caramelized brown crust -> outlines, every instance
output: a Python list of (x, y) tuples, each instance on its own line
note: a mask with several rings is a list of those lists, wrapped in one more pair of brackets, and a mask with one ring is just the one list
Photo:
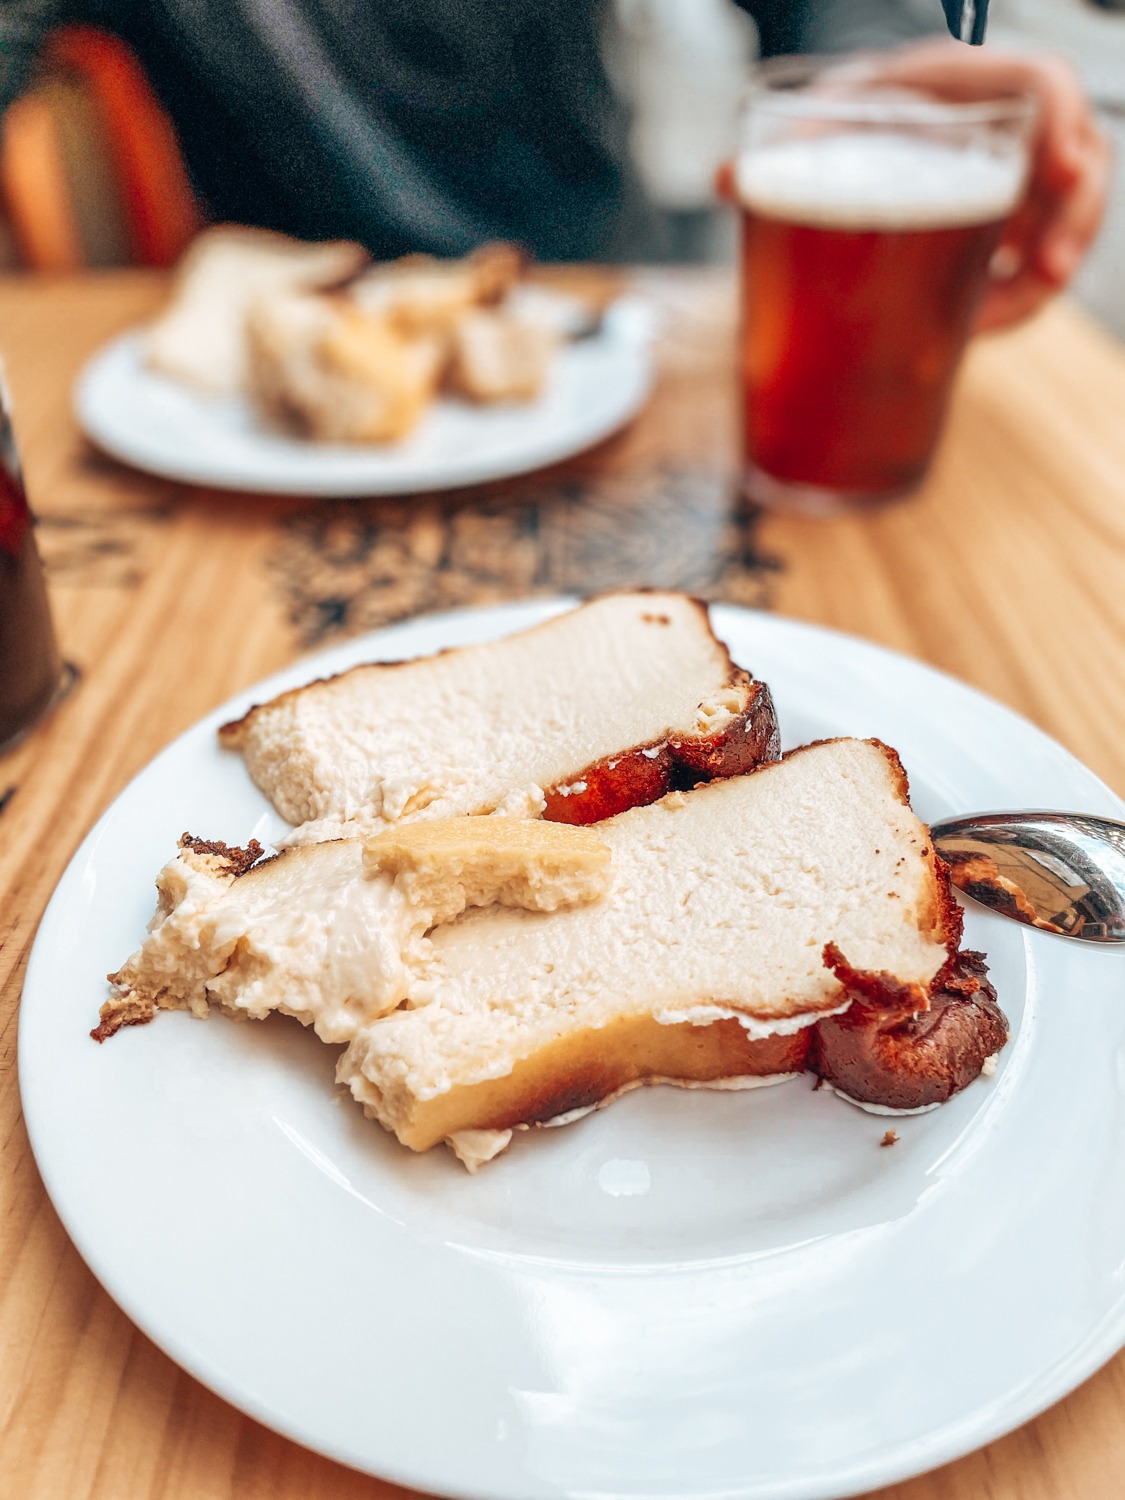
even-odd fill
[(241, 875), (260, 859), (264, 849), (258, 840), (252, 838), (245, 848), (228, 845), (220, 841), (211, 841), (202, 839), (185, 832), (178, 842), (178, 847), (203, 855), (210, 855), (222, 861), (226, 868), (226, 872), (236, 877)]
[(737, 1019), (729, 1018), (703, 1025), (657, 1023), (650, 1015), (624, 1017), (603, 1028), (591, 1028), (559, 1039), (555, 1044), (522, 1061), (508, 1075), (448, 1091), (429, 1100), (415, 1102), (409, 1118), (395, 1128), (399, 1139), (413, 1150), (425, 1150), (451, 1134), (464, 1129), (503, 1129), (552, 1120), (576, 1110), (592, 1108), (629, 1086), (660, 1078), (703, 1084), (734, 1077), (757, 1077), (800, 1072), (807, 1066), (809, 1031), (752, 1040)]
[[(957, 956), (963, 934), (964, 914), (955, 897), (948, 866), (933, 848), (931, 838), (922, 852), (924, 857), (933, 861), (934, 875), (933, 885), (935, 908), (930, 915), (934, 931), (945, 946), (948, 954), (947, 967)], [(934, 981), (935, 987), (945, 970)]]
[(545, 820), (574, 825), (588, 825), (607, 819), (633, 807), (651, 804), (673, 789), (675, 767), (670, 747), (665, 744), (634, 748), (596, 762), (582, 770), (570, 781), (545, 790)]
[(748, 697), (744, 708), (722, 730), (711, 736), (672, 736), (669, 744), (677, 770), (677, 787), (685, 790), (698, 783), (744, 774), (760, 765), (777, 761), (781, 758), (779, 729), (772, 696), (766, 683), (750, 679), (748, 675)]
[(747, 696), (744, 708), (715, 734), (694, 736), (674, 735), (652, 745), (634, 747), (585, 767), (566, 783), (547, 789), (544, 816), (547, 820), (583, 825), (597, 822), (637, 806), (650, 804), (671, 791), (689, 789), (699, 783), (742, 774), (780, 758), (780, 737), (773, 701), (767, 685), (732, 666), (731, 685), (745, 685)]
[(853, 970), (831, 943), (825, 949), (825, 960), (852, 998), (848, 1010), (816, 1023), (810, 1054), (811, 1070), (856, 1101), (899, 1109), (916, 1109), (944, 1102), (978, 1076), (987, 1058), (1002, 1049), (1008, 1037), (1008, 1023), (999, 1007), (982, 954), (970, 951), (956, 952), (935, 978), (928, 997), (920, 987), (903, 985), (889, 975)]
[(124, 998), (114, 998), (107, 1001), (101, 1006), (99, 1013), (99, 1024), (90, 1033), (91, 1038), (100, 1043), (112, 1036), (123, 1027), (148, 1023), (153, 1019), (156, 1007), (153, 998), (128, 996)]

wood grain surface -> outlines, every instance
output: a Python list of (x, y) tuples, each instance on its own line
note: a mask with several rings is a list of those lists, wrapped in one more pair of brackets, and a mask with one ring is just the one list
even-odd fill
[[(661, 310), (660, 379), (651, 405), (630, 429), (567, 465), (495, 486), (407, 500), (314, 503), (192, 490), (134, 473), (95, 453), (80, 438), (69, 410), (71, 385), (83, 361), (104, 340), (159, 305), (162, 280), (140, 272), (0, 284), (0, 351), (9, 363), (21, 442), (64, 653), (80, 674), (65, 703), (0, 768), (0, 1492), (13, 1500), (379, 1500), (406, 1493), (318, 1458), (246, 1419), (184, 1374), (128, 1322), (87, 1271), (45, 1198), (22, 1124), (15, 1069), (16, 1012), (27, 952), (48, 897), (82, 836), (128, 780), (169, 740), (221, 700), (312, 647), (431, 608), (648, 581), (772, 609), (860, 634), (944, 668), (1023, 712), (1069, 747), (1120, 792), (1125, 785), (1125, 351), (1064, 304), (1018, 332), (977, 343), (959, 387), (947, 439), (927, 489), (912, 502), (867, 517), (819, 521), (747, 513), (734, 492), (733, 292), (722, 275), (663, 271), (632, 278)], [(885, 1500), (1116, 1500), (1125, 1492), (1125, 1355), (1023, 1430), (947, 1468), (879, 1493)], [(602, 296), (615, 282), (607, 273), (569, 272), (563, 279)]]

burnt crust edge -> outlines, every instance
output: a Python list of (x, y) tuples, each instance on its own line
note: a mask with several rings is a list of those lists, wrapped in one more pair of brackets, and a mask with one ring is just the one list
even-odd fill
[(744, 774), (780, 760), (780, 734), (773, 701), (767, 684), (751, 677), (744, 669), (734, 667), (724, 687), (746, 686), (745, 706), (718, 732), (693, 735), (669, 732), (665, 737), (603, 757), (545, 790), (545, 820), (587, 826), (635, 807), (651, 804), (668, 793)]
[(223, 864), (225, 872), (237, 878), (244, 873), (262, 857), (263, 847), (257, 839), (250, 839), (245, 847), (229, 845), (219, 840), (206, 840), (185, 832), (178, 841), (178, 847), (182, 850), (186, 849), (198, 854), (213, 857)]
[(122, 997), (109, 999), (99, 1008), (99, 1024), (88, 1033), (92, 1039), (99, 1043), (106, 1041), (124, 1027), (146, 1024), (153, 1020), (156, 1010), (156, 1003), (152, 996), (140, 997), (129, 995)]
[(815, 1023), (809, 1066), (821, 1078), (857, 1102), (895, 1109), (921, 1109), (946, 1102), (980, 1075), (987, 1059), (1002, 1049), (1009, 1037), (1009, 1024), (998, 1003), (983, 954), (972, 950), (954, 951), (927, 988), (903, 984), (892, 975), (854, 970), (831, 943), (825, 950), (825, 960), (852, 999), (846, 1011)]

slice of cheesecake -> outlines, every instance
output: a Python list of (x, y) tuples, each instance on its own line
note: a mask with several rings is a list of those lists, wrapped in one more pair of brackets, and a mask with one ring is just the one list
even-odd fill
[(370, 838), (297, 845), (272, 858), (187, 837), (158, 880), (160, 900), (146, 941), (116, 974), (95, 1035), (100, 1040), (167, 1007), (262, 1018), (274, 1009), (312, 1025), (325, 1042), (347, 1043), (337, 1074), (372, 1116), (415, 1151), (446, 1139), (469, 1166), (503, 1150), (514, 1128), (565, 1121), (649, 1081), (727, 1088), (778, 1080), (810, 1068), (855, 1102), (897, 1109), (931, 1108), (974, 1079), (1008, 1034), (978, 955), (959, 954), (960, 914), (927, 830), (909, 808), (905, 775), (895, 753), (876, 741), (838, 740), (808, 747), (750, 773), (675, 793), (588, 829), (529, 819), (465, 817), (423, 820)]
[(286, 291), (322, 289), (341, 284), (357, 274), (370, 259), (361, 245), (347, 241), (306, 243), (269, 230), (226, 224), (207, 228), (196, 237), (177, 268), (169, 304), (145, 333), (144, 360), (150, 368), (211, 395), (231, 397), (244, 392), (247, 376), (246, 320), (249, 310), (257, 299)]
[[(876, 741), (838, 740), (795, 751), (784, 761), (622, 814), (596, 830), (612, 854), (610, 887), (599, 901), (548, 916), (494, 907), (473, 910), (431, 933), (426, 958), (410, 982), (407, 1005), (359, 1031), (340, 1061), (338, 1075), (372, 1116), (415, 1151), (470, 1132), (496, 1132), (573, 1115), (647, 1080), (707, 1083), (796, 1072), (808, 1064), (811, 1030), (821, 1019), (847, 1009), (855, 993), (887, 993), (900, 1016), (925, 1011), (956, 950), (961, 920), (927, 830), (910, 809), (898, 756)], [(967, 1074), (974, 1077), (995, 1043), (989, 1042)], [(842, 960), (850, 967), (850, 984), (836, 972)], [(480, 1157), (481, 1136), (470, 1147)]]
[(298, 826), (289, 843), (372, 833), (406, 820), (497, 812), (580, 824), (594, 822), (701, 780), (745, 772), (780, 753), (776, 720), (768, 689), (735, 664), (712, 632), (705, 605), (680, 593), (634, 592), (603, 596), (532, 629), (490, 644), (467, 646), (410, 662), (364, 665), (275, 698), (220, 729), (221, 744), (242, 752), (251, 775), (284, 817)]

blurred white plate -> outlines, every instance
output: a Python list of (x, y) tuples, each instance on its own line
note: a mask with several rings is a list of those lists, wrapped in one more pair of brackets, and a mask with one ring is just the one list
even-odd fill
[(649, 309), (637, 300), (624, 299), (609, 309), (599, 333), (563, 346), (554, 359), (545, 391), (535, 402), (482, 407), (447, 399), (436, 402), (414, 433), (400, 443), (372, 446), (311, 443), (268, 430), (243, 399), (211, 399), (144, 367), (141, 330), (126, 332), (99, 351), (81, 372), (75, 392), (76, 417), (87, 437), (112, 456), (149, 472), (186, 483), (262, 493), (345, 496), (417, 493), (503, 479), (560, 461), (596, 443), (628, 421), (644, 403), (652, 383)]
[[(899, 1144), (879, 1149), (886, 1124), (801, 1081), (743, 1094), (643, 1090), (568, 1128), (519, 1135), (509, 1153), (472, 1178), (442, 1148), (420, 1157), (401, 1149), (333, 1085), (334, 1052), (289, 1019), (239, 1024), (168, 1013), (99, 1047), (88, 1038), (111, 970), (135, 947), (154, 905), (153, 878), (184, 829), (238, 843), (281, 827), (236, 756), (218, 751), (213, 730), (254, 700), (370, 657), (400, 658), (525, 627), (555, 608), (537, 603), (415, 621), (305, 661), (225, 705), (167, 749), (120, 796), (77, 852), (43, 919), (28, 972), (20, 1022), (19, 1068), (27, 1128), (50, 1195), (83, 1256), (119, 1304), (173, 1359), (246, 1412), (326, 1455), (431, 1493), (494, 1500), (653, 1496), (666, 1500), (824, 1500), (887, 1484), (957, 1456), (1021, 1423), (1077, 1385), (1125, 1340), (1125, 966), (1121, 954), (1073, 946), (972, 910), (967, 940), (986, 951), (1013, 1034), (996, 1071), (932, 1114), (895, 1120)], [(722, 607), (714, 621), (736, 657), (772, 683), (787, 743), (843, 733), (877, 734), (901, 750), (922, 816), (1006, 806), (1061, 806), (1121, 816), (1122, 804), (1061, 747), (997, 703), (916, 663), (839, 634)]]

